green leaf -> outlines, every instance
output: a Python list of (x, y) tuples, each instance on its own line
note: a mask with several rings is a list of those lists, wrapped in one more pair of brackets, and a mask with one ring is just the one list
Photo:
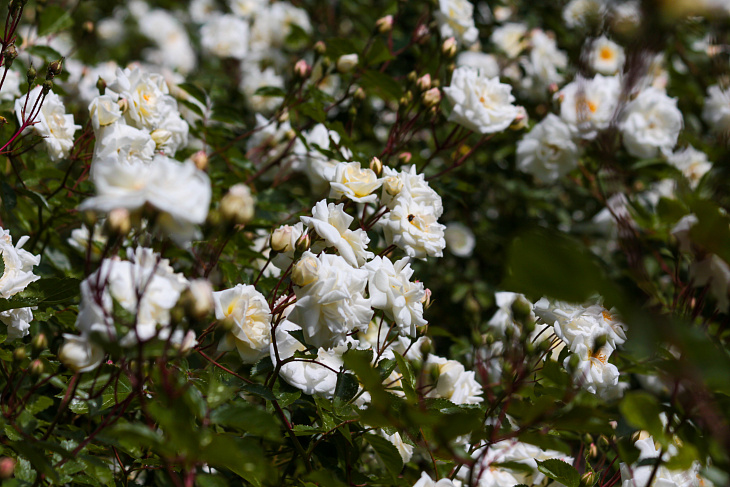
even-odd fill
[(546, 296), (571, 302), (582, 302), (597, 292), (605, 297), (609, 284), (595, 258), (582, 244), (563, 234), (543, 229), (526, 231), (514, 239), (509, 250), (507, 260), (507, 276), (502, 288), (522, 292), (531, 296)]
[(23, 291), (12, 297), (12, 299), (0, 301), (0, 311), (5, 311), (11, 309), (36, 306), (49, 306), (57, 304), (76, 304), (69, 302), (80, 294), (80, 280), (72, 278), (49, 278), (45, 279), (41, 279), (32, 283)]
[(335, 391), (335, 401), (338, 406), (348, 402), (356, 395), (359, 389), (359, 383), (356, 377), (352, 374), (342, 372), (338, 373)]
[(390, 473), (395, 477), (397, 477), (403, 468), (403, 463), (402, 458), (396, 447), (388, 440), (380, 436), (372, 434), (367, 434), (363, 436), (373, 448), (383, 462)]
[(647, 431), (656, 439), (660, 441), (664, 436), (664, 429), (660, 418), (661, 408), (657, 399), (649, 393), (641, 391), (637, 391), (627, 393), (619, 404), (619, 408), (622, 414), (628, 423), (638, 429)]
[(580, 475), (576, 469), (567, 463), (557, 459), (550, 459), (542, 462), (538, 461), (538, 471), (544, 474), (549, 478), (561, 483), (567, 487), (578, 487), (580, 483)]
[(262, 437), (274, 441), (279, 441), (282, 437), (279, 424), (275, 418), (269, 413), (262, 409), (250, 404), (241, 402), (222, 405), (210, 413), (210, 419), (211, 423), (218, 424), (235, 428), (253, 435)]
[(385, 99), (399, 100), (403, 95), (402, 89), (399, 83), (395, 81), (392, 77), (375, 70), (368, 70), (362, 75), (360, 82), (361, 86), (367, 91), (376, 93), (381, 97)]
[(52, 465), (43, 451), (24, 441), (20, 441), (11, 444), (10, 446), (17, 452), (29, 460), (33, 467), (39, 472), (45, 475), (55, 483), (59, 483), (59, 478), (57, 472), (53, 469)]
[(46, 36), (60, 31), (72, 27), (74, 23), (70, 9), (64, 8), (58, 5), (46, 5), (44, 9), (41, 12), (38, 19), (38, 31), (37, 35), (40, 37)]
[(286, 92), (282, 89), (278, 87), (272, 86), (264, 86), (257, 89), (254, 95), (256, 96), (269, 97), (286, 97)]
[(207, 102), (208, 97), (204, 90), (198, 86), (192, 83), (185, 82), (178, 85), (178, 87), (187, 93), (191, 96), (205, 105)]
[(2, 199), (3, 205), (6, 210), (10, 211), (16, 207), (17, 202), (17, 198), (14, 190), (5, 180), (0, 183), (0, 196)]

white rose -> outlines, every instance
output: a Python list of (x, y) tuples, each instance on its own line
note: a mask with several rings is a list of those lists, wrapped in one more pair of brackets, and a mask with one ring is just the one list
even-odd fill
[(105, 355), (103, 349), (83, 336), (77, 336), (69, 334), (63, 334), (65, 341), (58, 353), (59, 360), (67, 366), (77, 372), (87, 372), (96, 368), (101, 364)]
[(183, 74), (191, 72), (196, 67), (196, 56), (184, 25), (173, 15), (164, 9), (154, 9), (146, 13), (139, 18), (137, 23), (141, 33), (155, 42), (157, 49), (148, 49), (144, 51), (145, 56), (150, 62), (176, 70)]
[(439, 25), (441, 37), (445, 39), (450, 37), (454, 37), (462, 43), (466, 45), (470, 45), (477, 41), (479, 33), (475, 26), (473, 16), (473, 5), (467, 0), (439, 0), (439, 10), (434, 15)]
[(618, 77), (605, 77), (599, 74), (590, 80), (579, 76), (555, 95), (560, 101), (560, 116), (567, 124), (583, 138), (588, 139), (596, 138), (597, 132), (608, 128), (614, 118), (614, 113), (618, 104), (622, 86)]
[(412, 457), (414, 446), (405, 442), (404, 442), (399, 432), (396, 432), (392, 435), (388, 435), (384, 430), (379, 430), (379, 434), (390, 442), (395, 446), (399, 453), (401, 457), (404, 464), (409, 462)]
[(473, 232), (466, 226), (457, 222), (453, 222), (446, 225), (444, 236), (446, 244), (446, 248), (453, 254), (459, 257), (468, 257), (472, 254), (476, 241)]
[(544, 119), (533, 127), (531, 131), (524, 135), (517, 145), (517, 166), (521, 171), (529, 173), (542, 182), (551, 183), (577, 167), (580, 151), (573, 139), (570, 127), (563, 122), (561, 118), (553, 114), (548, 114)]
[(341, 55), (338, 59), (337, 58), (336, 67), (339, 72), (344, 73), (351, 71), (359, 62), (359, 56), (354, 53), (352, 54)]
[(510, 58), (516, 58), (528, 44), (525, 38), (528, 31), (527, 25), (522, 23), (507, 23), (499, 27), (495, 28), (491, 36), (490, 41), (494, 44)]
[(29, 334), (30, 323), (33, 319), (32, 308), (28, 307), (23, 308), (16, 308), (0, 312), (0, 321), (7, 326), (7, 341), (9, 342), (18, 338), (21, 338)]
[(219, 346), (219, 350), (231, 350), (235, 347), (244, 363), (254, 363), (268, 354), (271, 341), (271, 313), (267, 302), (264, 296), (256, 290), (254, 286), (238, 284), (233, 288), (213, 293), (216, 317), (219, 321), (229, 317), (233, 322), (232, 330), (225, 335)]
[(708, 161), (707, 153), (696, 150), (693, 146), (689, 146), (682, 150), (675, 152), (667, 157), (667, 162), (681, 171), (689, 182), (691, 188), (696, 188), (702, 178), (712, 167), (712, 163)]
[[(294, 169), (303, 171), (309, 179), (314, 192), (320, 192), (329, 187), (330, 182), (334, 180), (335, 170), (338, 161), (330, 159), (317, 149), (321, 149), (338, 153), (335, 145), (339, 143), (341, 137), (334, 131), (329, 130), (322, 124), (318, 124), (309, 131), (302, 134), (307, 146), (298, 138), (293, 148), (294, 159), (299, 162), (294, 163)], [(349, 149), (344, 148), (340, 151), (341, 159), (348, 160), (352, 155)]]
[[(318, 348), (317, 356), (312, 359), (302, 360), (294, 359), (282, 365), (279, 373), (286, 382), (309, 395), (318, 395), (330, 398), (334, 396), (338, 373), (343, 366), (342, 355), (347, 349), (346, 345), (330, 349)], [(305, 351), (306, 347), (295, 339), (289, 332), (298, 331), (302, 328), (288, 320), (284, 320), (277, 327), (275, 333), (276, 346), (273, 342), (270, 347), (270, 354), (272, 362), (275, 366), (286, 360), (290, 360), (297, 351)]]
[(410, 199), (420, 204), (430, 208), (437, 219), (443, 214), (443, 207), (442, 200), (438, 193), (430, 187), (423, 174), (418, 174), (415, 165), (402, 167), (400, 172), (390, 167), (383, 167), (383, 189), (380, 202), (392, 210), (399, 204), (399, 198)]
[[(65, 114), (65, 108), (59, 96), (52, 92), (48, 92), (40, 108), (36, 107), (34, 119), (35, 123), (31, 130), (43, 138), (43, 142), (51, 161), (58, 161), (68, 156), (74, 144), (74, 132), (82, 126), (74, 124), (73, 114)], [(15, 113), (19, 123), (23, 124), (30, 117), (33, 107), (42, 95), (42, 86), (36, 86), (31, 92), (16, 100), (15, 105)]]
[(507, 129), (518, 114), (518, 109), (513, 103), (515, 99), (511, 92), (511, 86), (500, 82), (498, 78), (487, 78), (479, 70), (466, 66), (455, 68), (452, 78), (451, 84), (443, 90), (452, 106), (452, 111), (449, 120), (460, 124), (471, 130), (483, 134), (498, 132)]
[(453, 480), (446, 478), (441, 479), (437, 482), (433, 481), (430, 477), (426, 472), (422, 472), (421, 476), (417, 482), (412, 487), (461, 487), (462, 483), (457, 480)]
[(677, 107), (677, 99), (669, 97), (658, 89), (651, 87), (644, 90), (624, 108), (619, 126), (623, 136), (624, 145), (629, 153), (635, 157), (646, 158), (655, 157), (658, 153), (669, 154), (676, 143), (683, 124), (682, 114)]
[(366, 270), (354, 268), (347, 263), (343, 257), (330, 254), (322, 254), (318, 257), (306, 250), (301, 259), (316, 261), (316, 279), (301, 281), (304, 286), (295, 286), (297, 301), (288, 319), (301, 326), (307, 343), (318, 347), (339, 345), (345, 342), (348, 334), (356, 330), (366, 330), (373, 315), (369, 300), (363, 296), (367, 283), (368, 274)]
[(567, 26), (571, 28), (586, 26), (590, 21), (601, 21), (606, 13), (606, 0), (572, 0), (564, 7), (563, 14), (563, 18)]
[(702, 117), (709, 126), (712, 131), (717, 133), (726, 134), (730, 132), (730, 90), (723, 90), (719, 85), (713, 85), (708, 88), (708, 93), (702, 113)]
[(21, 237), (13, 247), (10, 231), (0, 228), (0, 254), (2, 258), (4, 266), (2, 277), (0, 277), (0, 297), (7, 299), (25, 289), (29, 284), (41, 278), (33, 273), (33, 267), (40, 264), (40, 255), (34, 255), (22, 248), (25, 243), (29, 240), (28, 236)]
[(530, 36), (530, 44), (531, 48), (529, 56), (520, 58), (520, 63), (524, 70), (526, 75), (521, 81), (522, 88), (530, 94), (537, 97), (543, 97), (545, 92), (550, 85), (563, 83), (564, 77), (559, 71), (565, 70), (568, 65), (568, 59), (566, 53), (558, 49), (555, 39), (539, 29), (532, 29)]
[(99, 131), (100, 127), (110, 125), (118, 120), (123, 116), (116, 97), (115, 96), (107, 95), (95, 97), (88, 108), (90, 113), (91, 121), (95, 132)]
[(498, 77), (500, 74), (500, 67), (497, 59), (494, 55), (481, 52), (468, 51), (464, 51), (457, 56), (456, 63), (457, 66), (469, 66), (476, 69), (479, 69), (484, 76), (491, 78)]
[(623, 67), (625, 59), (625, 54), (623, 48), (605, 36), (601, 36), (590, 43), (590, 51), (588, 56), (590, 66), (595, 72), (607, 75), (612, 75), (621, 71)]
[(424, 259), (428, 256), (435, 257), (441, 257), (446, 244), (444, 237), (445, 226), (438, 223), (432, 207), (419, 203), (412, 199), (401, 195), (397, 200), (396, 206), (377, 222), (383, 229), (387, 243), (395, 245), (404, 250), (409, 257)]
[(155, 143), (147, 131), (135, 128), (120, 121), (109, 125), (101, 126), (96, 132), (96, 139), (91, 168), (92, 179), (94, 179), (97, 166), (105, 163), (128, 164), (149, 164), (154, 157)]
[(425, 294), (423, 283), (410, 281), (413, 271), (406, 257), (394, 263), (387, 257), (378, 256), (362, 267), (369, 272), (368, 287), (372, 307), (384, 310), (388, 318), (394, 321), (396, 331), (401, 335), (415, 337), (417, 327), (425, 325), (427, 321), (423, 320), (423, 308), (422, 299)]
[(456, 404), (479, 404), (484, 400), (481, 396), (483, 391), (479, 383), (476, 381), (474, 371), (465, 371), (464, 366), (460, 363), (453, 360), (449, 360), (430, 354), (425, 365), (428, 368), (435, 367), (439, 374), (437, 382), (434, 389), (429, 392), (426, 396), (433, 397), (439, 397), (447, 399)]
[(348, 228), (353, 221), (353, 217), (344, 212), (344, 204), (327, 203), (326, 200), (322, 200), (315, 205), (312, 211), (312, 217), (300, 217), (301, 221), (325, 240), (327, 246), (335, 247), (341, 256), (353, 267), (360, 267), (365, 261), (373, 256), (372, 252), (367, 251), (367, 245), (370, 240), (365, 231), (361, 229), (352, 230)]
[(204, 50), (218, 57), (230, 57), (236, 59), (243, 59), (248, 52), (249, 34), (249, 26), (247, 22), (233, 15), (227, 14), (221, 14), (210, 19), (201, 27), (200, 34), (201, 44)]
[(124, 116), (127, 123), (137, 128), (144, 129), (150, 131), (157, 129), (171, 112), (177, 112), (177, 102), (169, 93), (167, 85), (162, 75), (145, 73), (139, 68), (122, 70), (117, 68), (115, 80), (107, 86), (109, 90), (117, 94), (124, 104)]
[(195, 225), (202, 223), (207, 215), (211, 197), (210, 181), (206, 173), (197, 169), (191, 160), (181, 163), (158, 153), (149, 164), (136, 163), (128, 164), (120, 164), (112, 162), (97, 163), (92, 179), (96, 186), (97, 196), (85, 200), (80, 206), (80, 210), (91, 210), (107, 213), (116, 208), (124, 208), (131, 212), (140, 210), (147, 202), (160, 212), (156, 221), (157, 225), (178, 243), (186, 243), (195, 236), (197, 231)]
[(359, 162), (340, 162), (335, 167), (334, 179), (329, 183), (331, 187), (329, 197), (334, 198), (346, 197), (351, 200), (361, 203), (375, 203), (377, 200), (377, 195), (373, 194), (382, 184), (382, 180), (378, 178), (374, 171), (368, 168), (362, 168)]

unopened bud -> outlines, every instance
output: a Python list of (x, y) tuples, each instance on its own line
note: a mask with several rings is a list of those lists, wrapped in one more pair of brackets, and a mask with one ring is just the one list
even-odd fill
[(597, 478), (596, 474), (593, 472), (586, 472), (580, 479), (580, 486), (588, 487), (592, 486), (595, 482)]
[(422, 91), (425, 91), (431, 88), (432, 83), (430, 73), (429, 75), (428, 73), (423, 76), (417, 79), (416, 84), (418, 88)]
[(346, 73), (350, 71), (359, 64), (359, 58), (358, 54), (347, 54), (339, 57), (336, 64), (337, 70), (342, 73)]
[(305, 78), (309, 76), (311, 68), (308, 64), (304, 59), (299, 59), (301, 60), (297, 61), (294, 67), (294, 71), (295, 75), (301, 78)]
[[(107, 85), (105, 81), (100, 77), (99, 77), (96, 84), (96, 87), (101, 95), (103, 96), (105, 94), (105, 90)], [(121, 104), (120, 107), (121, 109)]]
[(249, 222), (254, 216), (255, 202), (248, 186), (244, 184), (240, 183), (230, 188), (228, 193), (221, 199), (220, 208), (223, 218), (235, 224), (244, 224)]
[(402, 163), (406, 164), (410, 162), (412, 158), (412, 154), (409, 152), (401, 152), (403, 153), (399, 154), (398, 158), (401, 162)]
[(305, 232), (297, 239), (296, 246), (296, 250), (300, 252), (304, 252), (304, 251), (308, 250), (311, 245), (311, 238), (307, 232)]
[(131, 221), (129, 211), (124, 208), (115, 208), (109, 212), (106, 222), (107, 231), (112, 235), (125, 236), (131, 229)]
[(600, 446), (602, 448), (608, 448), (608, 447), (610, 443), (608, 439), (605, 435), (601, 435), (598, 440), (598, 446)]
[(35, 353), (39, 353), (44, 350), (48, 347), (48, 341), (46, 335), (43, 333), (39, 333), (32, 338), (31, 345), (32, 349)]
[(62, 69), (64, 58), (59, 59), (59, 60), (49, 63), (48, 68), (48, 73), (52, 77), (60, 75), (62, 71)]
[(36, 377), (42, 374), (45, 370), (43, 362), (39, 359), (36, 359), (31, 362), (29, 367), (29, 371), (31, 375)]
[(431, 107), (435, 106), (439, 104), (441, 100), (441, 94), (439, 88), (431, 88), (423, 93), (421, 98), (423, 102), (427, 107)]
[(387, 15), (382, 17), (376, 21), (375, 25), (378, 32), (382, 33), (386, 33), (392, 30), (393, 24), (393, 15)]
[(597, 458), (599, 453), (597, 447), (595, 443), (591, 443), (589, 448), (588, 451), (588, 457), (592, 459), (593, 459)]
[(322, 55), (326, 52), (327, 48), (325, 43), (323, 41), (319, 41), (315, 43), (314, 48), (314, 49), (317, 54)]
[(431, 296), (432, 298), (432, 293), (430, 289), (426, 288), (424, 294), (425, 295), (421, 298), (421, 302), (423, 305), (424, 311), (431, 307), (432, 301)]
[(416, 29), (413, 35), (414, 41), (421, 44), (424, 43), (429, 39), (430, 35), (428, 27), (424, 24), (420, 24)]
[(42, 92), (45, 96), (46, 95), (52, 90), (53, 86), (53, 81), (49, 80), (46, 80), (42, 85)]
[(319, 263), (317, 259), (311, 255), (305, 255), (293, 266), (291, 277), (293, 283), (298, 286), (302, 287), (316, 281), (318, 277), (318, 269)]
[(383, 166), (382, 162), (379, 158), (375, 157), (373, 157), (370, 162), (369, 167), (376, 175), (376, 176), (380, 176), (382, 172)]
[(8, 457), (4, 457), (0, 459), (0, 480), (5, 480), (9, 479), (13, 476), (15, 467), (17, 462), (12, 458)]
[(417, 71), (412, 71), (407, 75), (407, 79), (410, 83), (414, 83), (417, 80), (418, 76), (416, 72)]
[(83, 23), (82, 28), (83, 32), (87, 33), (88, 34), (93, 33), (95, 29), (93, 22), (89, 21), (87, 21)]
[(529, 319), (532, 311), (532, 306), (526, 299), (519, 295), (514, 301), (511, 306), (512, 314), (516, 322), (523, 323)]
[(524, 107), (518, 105), (518, 113), (515, 117), (509, 128), (513, 130), (520, 130), (526, 127), (529, 120), (529, 117)]
[(150, 133), (150, 136), (155, 143), (157, 148), (161, 147), (170, 140), (173, 134), (169, 130), (163, 129), (156, 129)]
[(450, 37), (446, 39), (442, 45), (442, 53), (449, 58), (455, 57), (457, 50), (457, 45), (456, 41), (454, 37)]
[(13, 360), (19, 362), (27, 358), (27, 353), (24, 347), (17, 347), (13, 352)]
[(294, 250), (292, 246), (292, 239), (293, 227), (289, 225), (284, 225), (273, 231), (270, 240), (271, 249), (276, 252), (285, 253)]
[(297, 136), (296, 132), (292, 129), (290, 129), (285, 132), (285, 136), (287, 140), (293, 140)]
[(424, 339), (420, 347), (420, 351), (423, 356), (425, 356), (431, 353), (432, 349), (432, 345), (430, 340), (426, 339), (425, 341)]
[(4, 64), (6, 68), (10, 68), (12, 65), (14, 60), (18, 55), (16, 47), (13, 45), (11, 45), (6, 48), (4, 55)]
[(200, 150), (191, 156), (191, 159), (195, 165), (199, 170), (203, 171), (207, 170), (208, 164), (209, 162), (208, 157), (204, 150)]
[(210, 283), (207, 279), (196, 279), (190, 282), (188, 289), (182, 294), (181, 301), (187, 315), (195, 319), (200, 320), (204, 318), (214, 310), (213, 289)]
[(390, 176), (385, 179), (383, 186), (386, 193), (391, 196), (397, 196), (403, 188), (404, 184), (400, 178), (396, 176)]
[(284, 109), (279, 115), (276, 120), (280, 123), (284, 123), (288, 121), (289, 119), (289, 111), (286, 109)]
[(356, 91), (354, 92), (353, 96), (355, 100), (360, 101), (364, 100), (366, 96), (366, 92), (365, 91), (362, 87), (358, 87)]
[(26, 74), (29, 87), (32, 86), (37, 76), (37, 72), (35, 68), (31, 65), (28, 69)]

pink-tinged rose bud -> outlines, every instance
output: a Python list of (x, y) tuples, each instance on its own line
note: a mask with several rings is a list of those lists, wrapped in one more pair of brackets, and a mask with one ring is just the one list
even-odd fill
[(421, 300), (423, 304), (424, 310), (427, 310), (431, 305), (431, 299), (432, 293), (430, 289), (426, 288), (425, 293)]
[(375, 24), (377, 29), (381, 33), (385, 33), (389, 32), (392, 28), (393, 24), (393, 15), (387, 15), (377, 20)]
[(291, 276), (292, 282), (296, 285), (302, 287), (307, 285), (317, 280), (319, 263), (318, 263), (317, 259), (310, 255), (305, 256), (294, 265)]
[(416, 84), (420, 90), (424, 91), (430, 89), (432, 84), (430, 74), (425, 74), (425, 75), (417, 79)]
[(450, 37), (443, 42), (442, 49), (442, 53), (450, 58), (455, 56), (457, 51), (457, 45), (456, 41), (454, 37)]
[(4, 457), (0, 459), (0, 479), (5, 480), (10, 479), (13, 475), (16, 464), (16, 461), (12, 458), (8, 457)]
[(416, 29), (413, 36), (414, 40), (418, 43), (423, 43), (427, 41), (430, 36), (429, 30), (426, 25), (420, 24)]
[(412, 154), (409, 152), (403, 152), (398, 156), (401, 162), (406, 164), (410, 162), (412, 158)]
[(439, 88), (431, 88), (422, 94), (422, 100), (424, 104), (428, 107), (432, 107), (438, 105), (441, 100), (441, 94)]
[(526, 127), (529, 120), (529, 117), (524, 107), (518, 105), (518, 113), (510, 126), (510, 129), (515, 130), (520, 130)]
[(296, 250), (302, 252), (308, 250), (311, 245), (311, 238), (308, 233), (304, 232), (299, 238), (296, 243)]
[(300, 59), (300, 60), (296, 62), (294, 69), (295, 74), (300, 78), (304, 78), (308, 77), (311, 69), (310, 67), (304, 59)]
[(197, 168), (202, 171), (206, 170), (208, 166), (208, 157), (204, 150), (200, 150), (194, 154), (191, 158)]

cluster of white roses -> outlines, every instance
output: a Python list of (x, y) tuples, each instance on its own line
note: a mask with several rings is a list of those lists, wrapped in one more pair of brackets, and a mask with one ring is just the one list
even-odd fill
[[(625, 326), (616, 316), (615, 310), (606, 310), (600, 303), (574, 304), (543, 298), (532, 304), (523, 295), (506, 292), (501, 292), (496, 295), (498, 310), (489, 322), (490, 329), (503, 339), (509, 327), (515, 332), (519, 329), (512, 309), (518, 300), (530, 311), (525, 320), (535, 324), (535, 328), (527, 339), (531, 341), (550, 341), (550, 359), (557, 359), (565, 346), (569, 350), (569, 354), (565, 359), (563, 365), (573, 374), (575, 382), (588, 391), (606, 400), (612, 400), (621, 396), (627, 384), (619, 381), (620, 373), (616, 366), (609, 362), (612, 353), (626, 341)], [(506, 346), (503, 341), (496, 341), (486, 355), (493, 380), (498, 380), (501, 373), (501, 358)]]
[[(22, 236), (13, 247), (10, 232), (0, 227), (0, 255), (4, 267), (0, 282), (0, 297), (6, 300), (11, 298), (18, 293), (22, 291), (31, 283), (41, 278), (33, 273), (33, 267), (40, 263), (40, 255), (34, 255), (22, 248), (30, 237)], [(0, 321), (7, 326), (7, 341), (13, 340), (28, 335), (30, 323), (33, 319), (32, 309), (27, 307), (8, 309), (0, 312)]]
[(211, 197), (210, 181), (205, 172), (199, 170), (191, 160), (181, 163), (172, 158), (176, 152), (187, 145), (189, 128), (177, 109), (177, 102), (170, 94), (166, 83), (161, 75), (147, 73), (138, 67), (123, 70), (118, 68), (105, 93), (94, 98), (89, 106), (91, 121), (96, 137), (91, 169), (91, 179), (96, 187), (97, 195), (83, 202), (80, 209), (107, 213), (116, 209), (124, 209), (138, 219), (147, 206), (155, 210), (154, 224), (177, 242), (184, 245), (197, 235), (197, 225), (203, 222), (207, 215)]
[[(104, 259), (98, 269), (84, 280), (81, 285), (82, 298), (75, 327), (81, 332), (79, 336), (64, 334), (66, 341), (59, 353), (59, 357), (69, 366), (81, 372), (95, 369), (104, 358), (104, 343), (118, 343), (123, 347), (129, 347), (155, 339), (165, 340), (182, 352), (196, 345), (195, 333), (191, 330), (186, 332), (171, 320), (171, 310), (177, 305), (183, 291), (190, 289), (199, 306), (212, 300), (210, 285), (205, 281), (190, 282), (181, 274), (174, 271), (167, 260), (148, 248), (127, 249), (127, 261), (116, 258)], [(128, 322), (123, 322), (117, 308), (128, 314)]]

